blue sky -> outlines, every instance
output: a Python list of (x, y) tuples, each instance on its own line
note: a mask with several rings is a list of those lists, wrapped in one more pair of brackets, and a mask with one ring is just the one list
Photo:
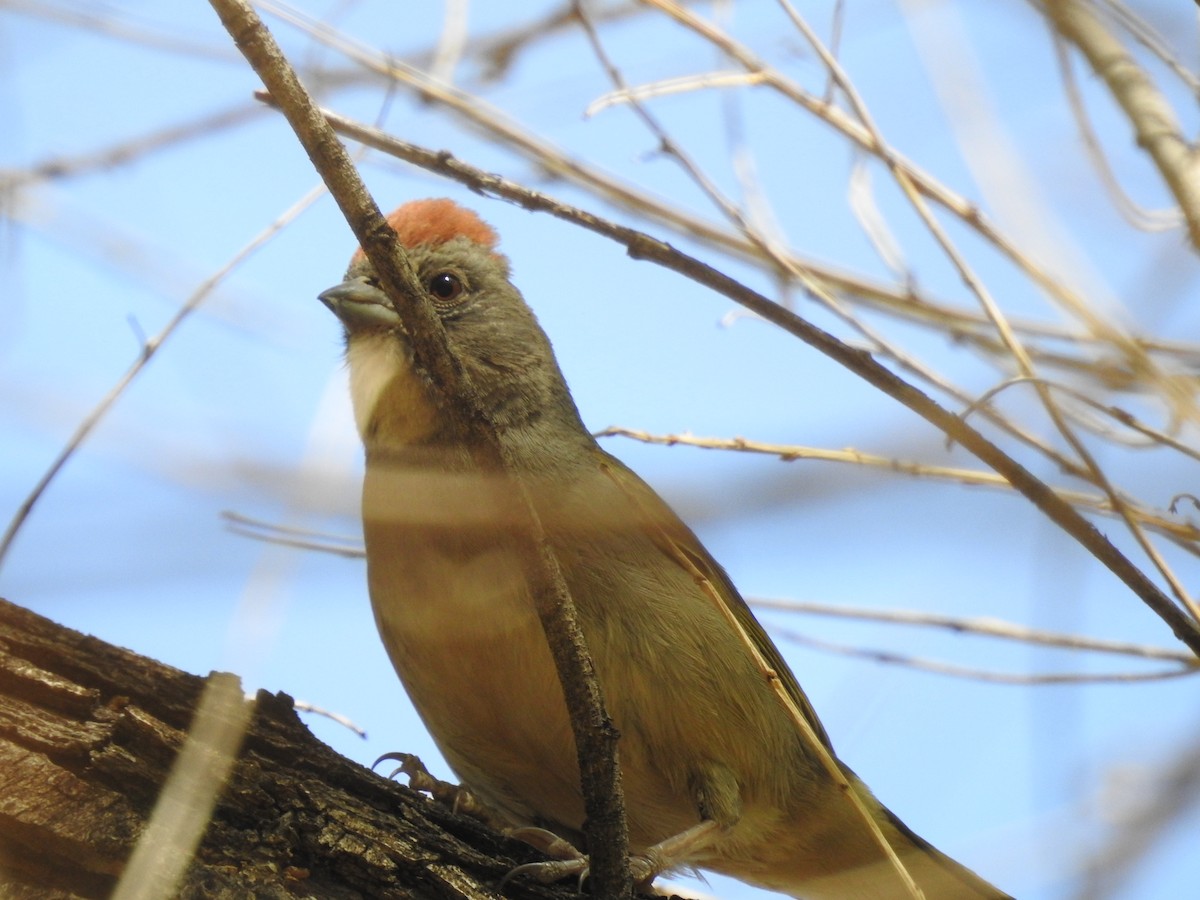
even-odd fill
[[(0, 594), (69, 625), (199, 674), (232, 668), (251, 689), (280, 690), (350, 717), (369, 731), (366, 742), (317, 717), (310, 724), (320, 737), (364, 764), (389, 749), (413, 752), (450, 777), (408, 704), (373, 630), (361, 561), (262, 545), (227, 530), (222, 511), (355, 536), (362, 457), (348, 411), (338, 325), (315, 295), (338, 281), (354, 244), (334, 205), (324, 197), (237, 270), (171, 338), (41, 499), (0, 570)], [(76, 159), (221, 112), (247, 110), (235, 123), (120, 163), (21, 184), (5, 194), (3, 325), (0, 329), (0, 512), (13, 512), (79, 422), (197, 287), (317, 181), (282, 119), (253, 105), (254, 76), (237, 56), (206, 3), (0, 6), (0, 165), (18, 171), (55, 158)], [(1012, 686), (957, 679), (801, 647), (779, 640), (841, 754), (912, 828), (1021, 898), (1070, 898), (1081, 884), (1078, 868), (1154, 790), (1161, 767), (1197, 739), (1196, 689), (1188, 679), (1113, 685)], [(694, 527), (746, 595), (993, 617), (1048, 628), (1171, 647), (1169, 631), (1108, 573), (1018, 497), (835, 466), (608, 439), (605, 445), (651, 482)], [(592, 236), (374, 155), (362, 170), (384, 209), (417, 196), (454, 196), (496, 226), (520, 287), (550, 336), (587, 425), (797, 443), (968, 465), (930, 426), (770, 325), (732, 312), (729, 302)], [(840, 56), (888, 139), (910, 158), (998, 216), (1004, 192), (980, 184), (917, 50), (964, 34), (1050, 226), (1067, 234), (1075, 256), (1031, 245), (1129, 327), (1180, 341), (1196, 335), (1195, 260), (1179, 230), (1149, 235), (1124, 225), (1081, 156), (1043, 25), (1026, 5), (891, 4), (848, 3)], [(890, 276), (846, 202), (853, 157), (844, 140), (763, 90), (664, 97), (651, 107), (726, 191), (739, 189), (729, 161), (730, 121), (740, 122), (781, 233), (800, 254), (886, 281)], [(469, 59), (457, 70), (462, 85), (557, 144), (706, 217), (718, 217), (626, 108), (582, 115), (611, 86), (578, 33), (530, 45), (503, 81), (486, 82)], [(327, 105), (404, 137), (630, 222), (625, 215), (541, 174), (440, 110), (365, 78), (337, 88), (316, 75), (357, 70), (270, 16), (266, 19)], [(1011, 672), (1148, 670), (1149, 665), (894, 626), (771, 613), (762, 617), (773, 630)], [(648, 14), (606, 28), (605, 42), (632, 84), (729, 65), (667, 21)], [(400, 58), (429, 50), (442, 27), (439, 4), (305, 6)], [(922, 289), (965, 306), (972, 302), (879, 166), (872, 167), (875, 195)], [(1170, 899), (1195, 883), (1194, 808), (1113, 896)], [(1132, 453), (1095, 443), (1126, 488), (1160, 507), (1199, 482), (1196, 461), (1157, 451)], [(731, 29), (817, 93), (823, 75), (775, 7), (738, 5)], [(1165, 192), (1094, 79), (1080, 72), (1096, 121), (1124, 183), (1148, 205), (1165, 205)], [(931, 333), (873, 316), (870, 320), (978, 395), (1004, 378), (986, 360)], [(1008, 312), (1064, 321), (1018, 274), (955, 222), (947, 225)], [(508, 28), (509, 4), (471, 5), (472, 36)], [(1138, 7), (1181, 44), (1194, 22), (1167, 4)], [(767, 293), (776, 291), (771, 277), (672, 237)], [(55, 19), (47, 11), (96, 13), (123, 28), (106, 32)], [(1166, 555), (1193, 590), (1200, 581), (1195, 559), (1168, 546)], [(1005, 409), (1042, 427), (1027, 396), (1010, 394)], [(797, 292), (796, 310), (827, 327), (835, 322)], [(713, 879), (722, 897), (750, 897), (750, 888)], [(1128, 552), (1132, 543), (1113, 521), (1101, 526)], [(1042, 477), (1060, 478), (1045, 462), (1030, 461)]]

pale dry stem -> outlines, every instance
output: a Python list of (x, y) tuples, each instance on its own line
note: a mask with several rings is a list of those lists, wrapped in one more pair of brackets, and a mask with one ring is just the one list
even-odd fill
[(1092, 4), (1074, 0), (1047, 0), (1045, 8), (1055, 29), (1084, 55), (1093, 69), (1105, 82), (1110, 92), (1127, 116), (1139, 144), (1158, 168), (1164, 183), (1171, 192), (1186, 220), (1192, 245), (1200, 251), (1200, 164), (1194, 147), (1184, 134), (1172, 107), (1141, 66), (1097, 16)]
[[(774, 456), (785, 462), (808, 460), (843, 463), (878, 469), (909, 476), (1010, 491), (1014, 488), (1005, 478), (992, 471), (935, 465), (863, 452), (852, 448), (834, 449), (756, 441), (740, 437), (718, 438), (681, 434), (656, 435), (645, 431), (613, 426), (598, 432), (596, 436), (621, 436), (645, 443), (669, 446), (680, 445)], [(1200, 529), (1189, 523), (1141, 506), (1127, 498), (1126, 504), (1130, 514), (1142, 525), (1172, 539), (1193, 554), (1200, 554)], [(1052, 488), (1059, 498), (1075, 507), (1108, 516), (1118, 516), (1108, 497), (1057, 486)]]
[(287, 210), (232, 257), (228, 263), (201, 284), (158, 333), (145, 341), (137, 358), (121, 378), (84, 419), (18, 508), (0, 540), (0, 567), (22, 526), (39, 500), (56, 476), (163, 345), (230, 274), (281, 231), (325, 192), (323, 185), (318, 185)]

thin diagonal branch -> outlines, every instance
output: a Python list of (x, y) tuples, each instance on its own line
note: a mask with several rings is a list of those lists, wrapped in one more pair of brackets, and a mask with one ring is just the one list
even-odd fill
[(303, 197), (250, 242), (216, 273), (207, 279), (187, 300), (157, 335), (145, 341), (138, 357), (117, 383), (76, 428), (72, 436), (18, 508), (0, 541), (0, 568), (22, 526), (49, 485), (129, 386), (144, 369), (164, 343), (211, 294), (214, 289), (235, 269), (324, 193), (324, 187), (318, 186)]
[[(375, 269), (382, 287), (402, 320), (417, 365), (428, 374), (447, 401), (442, 407), (482, 467), (515, 474), (513, 450), (490, 421), (474, 385), (448, 346), (445, 331), (398, 240), (358, 176), (351, 159), (260, 19), (245, 0), (210, 0), (228, 32), (278, 104)], [(523, 482), (513, 478), (515, 509), (524, 516), (522, 535), (527, 542), (521, 561), (560, 679), (579, 756), (593, 888), (605, 900), (624, 898), (631, 892), (627, 831), (617, 754), (617, 733), (605, 710), (602, 695), (566, 583)]]
[(873, 359), (869, 354), (851, 346), (721, 272), (658, 239), (561, 202), (556, 199), (460, 161), (447, 152), (431, 150), (375, 133), (371, 136), (374, 146), (387, 147), (420, 167), (456, 180), (479, 193), (508, 200), (530, 210), (546, 212), (624, 245), (632, 258), (650, 261), (678, 273), (729, 298), (789, 332), (921, 416), (1002, 475), (1035, 506), (1099, 560), (1166, 623), (1179, 640), (1200, 656), (1200, 625), (1190, 618), (1114, 545), (1047, 485), (975, 429)]

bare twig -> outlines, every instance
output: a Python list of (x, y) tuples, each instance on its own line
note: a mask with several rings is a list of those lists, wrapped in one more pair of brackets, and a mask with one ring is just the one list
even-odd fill
[[(345, 217), (403, 323), (415, 361), (446, 399), (442, 414), (453, 417), (474, 457), (486, 469), (515, 473), (513, 448), (500, 436), (468, 375), (447, 344), (445, 331), (395, 235), (361, 182), (347, 153), (304, 89), (264, 25), (245, 0), (210, 0), (226, 28), (281, 109)], [(598, 681), (558, 562), (546, 542), (543, 528), (523, 483), (515, 477), (512, 484), (518, 511), (524, 515), (522, 535), (528, 542), (521, 559), (562, 685), (579, 757), (593, 885), (597, 894), (609, 900), (623, 898), (631, 891), (627, 831), (617, 754), (617, 733), (606, 713)]]
[(318, 186), (308, 193), (239, 251), (226, 265), (202, 283), (157, 335), (145, 342), (138, 357), (122, 377), (78, 426), (70, 439), (19, 507), (0, 541), (0, 567), (22, 526), (38, 501), (55, 477), (133, 381), (147, 365), (162, 345), (210, 295), (216, 286), (324, 193), (324, 186)]
[(1163, 431), (1146, 424), (1130, 413), (1117, 407), (1105, 404), (1070, 386), (1054, 382), (1046, 381), (1047, 385), (1054, 391), (1062, 394), (1100, 414), (1114, 421), (1123, 427), (1140, 435), (1146, 439), (1145, 445), (1156, 445), (1170, 449), (1182, 455), (1200, 462), (1200, 449), (1193, 447)]
[(277, 545), (322, 552), (349, 558), (365, 558), (365, 552), (361, 537), (335, 535), (308, 529), (268, 522), (231, 511), (223, 511), (220, 516), (225, 520), (230, 531), (240, 536)]
[[(1018, 336), (1014, 333), (998, 303), (952, 240), (948, 232), (934, 216), (925, 198), (912, 177), (880, 135), (864, 102), (840, 66), (788, 0), (779, 0), (791, 20), (827, 66), (872, 140), (874, 152), (883, 160), (922, 221), (971, 292), (975, 295), (1022, 375), (1029, 379), (1047, 416), (1074, 453), (1089, 480), (1106, 494), (1113, 509), (1119, 514), (1137, 543), (1162, 576), (1179, 602), (1199, 624), (1200, 609), (1164, 558), (1150, 541), (1129, 509), (1124, 499), (1063, 414), (1050, 390), (1037, 375), (1034, 365)], [(1091, 315), (1092, 320), (1099, 321), (1099, 316)]]
[(632, 258), (646, 260), (677, 272), (725, 296), (780, 327), (836, 361), (933, 424), (1006, 478), (1013, 486), (1117, 576), (1163, 620), (1183, 643), (1200, 655), (1200, 627), (1096, 529), (1023, 466), (952, 413), (872, 359), (870, 355), (847, 344), (705, 263), (637, 230), (625, 227), (464, 163), (444, 151), (433, 151), (357, 126), (355, 131), (378, 147), (386, 146), (415, 164), (458, 181), (479, 193), (510, 200), (527, 209), (543, 211), (625, 245)]
[(364, 729), (356, 724), (348, 717), (342, 714), (331, 711), (303, 700), (293, 699), (293, 706), (297, 711), (319, 716), (326, 718), (354, 733), (358, 738), (367, 739), (367, 733)]
[[(692, 158), (681, 149), (656, 119), (625, 86), (621, 74), (609, 60), (586, 14), (581, 11), (580, 16), (595, 52), (615, 83), (658, 142), (663, 152), (674, 158), (705, 195), (746, 237), (775, 271), (794, 279), (838, 317), (870, 342), (872, 352), (890, 357), (906, 371), (961, 400), (962, 393), (922, 363), (856, 317), (809, 272), (798, 266), (779, 240), (760, 231), (734, 202), (725, 196)], [(879, 153), (884, 153), (882, 140), (874, 131), (864, 107), (833, 59), (818, 43), (814, 45), (831, 70), (832, 75), (848, 94), (873, 138)], [(1035, 446), (1067, 471), (1074, 471), (1079, 467), (1009, 421), (989, 415), (997, 423), (1020, 439)], [(944, 237), (944, 233), (928, 213), (922, 200), (893, 159), (890, 165), (904, 184), (932, 231)], [(965, 264), (953, 249), (947, 248), (964, 273), (964, 277), (981, 292), (983, 287), (966, 269)], [(985, 293), (980, 293), (989, 320), (995, 321), (999, 312)], [(1006, 345), (1016, 342), (1005, 321), (1000, 321), (999, 329)], [(815, 35), (807, 31), (810, 41), (816, 41)], [(943, 246), (948, 246), (945, 240), (939, 239)]]
[(784, 629), (775, 629), (776, 634), (795, 643), (825, 652), (871, 660), (879, 663), (897, 665), (943, 675), (992, 683), (1002, 683), (1022, 686), (1103, 683), (1137, 683), (1175, 678), (1194, 674), (1198, 671), (1194, 664), (1187, 664), (1160, 671), (1117, 673), (1054, 673), (1032, 674), (1003, 672), (962, 666), (903, 653), (850, 646), (821, 640)]
[(904, 625), (941, 628), (958, 633), (967, 633), (1022, 643), (1183, 663), (1194, 668), (1200, 663), (1193, 654), (1164, 648), (1042, 630), (991, 618), (963, 618), (909, 610), (873, 609), (784, 599), (746, 598), (749, 604), (757, 608)]
[(1055, 53), (1070, 109), (1075, 120), (1088, 155), (1092, 162), (1097, 174), (1119, 212), (1133, 226), (1145, 231), (1160, 231), (1178, 228), (1183, 222), (1183, 216), (1178, 208), (1163, 210), (1150, 210), (1143, 207), (1131, 198), (1124, 189), (1111, 166), (1086, 109), (1063, 38), (1055, 32)]
[[(692, 10), (672, 0), (645, 0), (712, 44), (750, 72), (761, 73), (766, 85), (838, 131), (860, 148), (884, 159), (893, 173), (902, 173), (901, 185), (907, 185), (951, 213), (1007, 257), (1053, 300), (1085, 324), (1091, 332), (1103, 336), (1111, 347), (1129, 358), (1130, 367), (1157, 385), (1185, 409), (1193, 410), (1190, 393), (1164, 376), (1138, 343), (1105, 321), (1078, 295), (1025, 253), (974, 203), (953, 191), (889, 146), (884, 145), (862, 122), (833, 105), (822, 101), (765, 63), (747, 47), (699, 16)], [(832, 69), (839, 68), (834, 60), (826, 54), (825, 64)]]
[(1200, 164), (1193, 147), (1184, 134), (1171, 106), (1127, 50), (1097, 17), (1091, 4), (1073, 0), (1047, 0), (1044, 7), (1058, 32), (1082, 52), (1098, 76), (1102, 78), (1130, 121), (1138, 143), (1150, 155), (1186, 219), (1191, 243), (1195, 249), (1200, 250)]
[[(740, 437), (728, 438), (701, 437), (689, 434), (656, 435), (645, 431), (611, 426), (596, 433), (597, 437), (620, 436), (646, 443), (668, 446), (683, 445), (701, 448), (753, 453), (775, 456), (783, 461), (812, 460), (853, 464), (911, 476), (952, 481), (967, 485), (1009, 490), (1013, 487), (1005, 478), (995, 472), (934, 465), (872, 454), (850, 448), (832, 449), (755, 441)], [(1200, 530), (1184, 522), (1170, 521), (1127, 500), (1132, 515), (1145, 526), (1166, 535), (1184, 546), (1191, 545), (1192, 552), (1200, 552)], [(1056, 494), (1065, 502), (1107, 515), (1117, 515), (1105, 497), (1060, 487), (1052, 487)]]

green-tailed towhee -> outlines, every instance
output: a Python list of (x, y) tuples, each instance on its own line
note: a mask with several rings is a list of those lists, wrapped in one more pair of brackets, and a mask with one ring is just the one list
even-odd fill
[[(829, 739), (791, 672), (722, 569), (659, 496), (624, 465), (601, 449), (583, 425), (543, 330), (513, 284), (493, 230), (471, 212), (442, 199), (410, 202), (389, 216), (446, 330), (448, 343), (512, 452), (512, 467), (529, 492), (576, 606), (619, 740), (631, 849), (637, 854), (684, 833), (667, 866), (707, 868), (798, 897), (879, 899), (911, 897), (855, 808), (821, 764), (714, 596), (724, 603), (778, 675), (791, 699), (831, 753)], [(538, 825), (578, 842), (584, 817), (574, 741), (556, 672), (525, 580), (501, 475), (481, 471), (426, 376), (416, 368), (401, 323), (360, 250), (341, 284), (320, 295), (344, 325), (355, 419), (366, 449), (363, 513), (371, 602), (382, 639), (410, 697), (449, 763), (470, 791), (515, 826)], [(1007, 896), (912, 833), (842, 764), (843, 773), (928, 900)]]

